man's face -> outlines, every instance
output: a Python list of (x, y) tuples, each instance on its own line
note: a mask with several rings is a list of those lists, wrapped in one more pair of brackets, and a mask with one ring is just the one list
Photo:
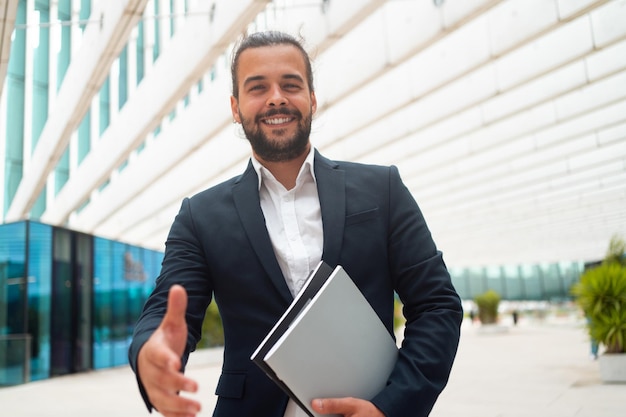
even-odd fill
[(276, 45), (266, 47), (250, 48), (240, 54), (237, 70), (239, 93), (239, 98), (231, 97), (231, 108), (234, 120), (242, 124), (244, 132), (252, 147), (253, 152), (258, 159), (270, 162), (282, 162), (294, 159), (308, 151), (312, 117), (316, 109), (316, 99), (307, 82), (304, 58), (299, 50), (291, 45)]

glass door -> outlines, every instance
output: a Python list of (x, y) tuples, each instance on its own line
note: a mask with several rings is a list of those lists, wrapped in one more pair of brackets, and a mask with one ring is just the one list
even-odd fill
[(92, 259), (92, 237), (60, 229), (55, 229), (53, 235), (53, 263), (51, 317), (51, 376), (60, 375), (88, 370), (91, 366), (91, 291)]

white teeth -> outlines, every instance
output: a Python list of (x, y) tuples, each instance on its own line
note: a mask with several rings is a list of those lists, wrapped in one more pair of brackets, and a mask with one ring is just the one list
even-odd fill
[(288, 118), (278, 118), (276, 119), (267, 119), (266, 118), (265, 123), (273, 125), (285, 123), (289, 122), (291, 120)]

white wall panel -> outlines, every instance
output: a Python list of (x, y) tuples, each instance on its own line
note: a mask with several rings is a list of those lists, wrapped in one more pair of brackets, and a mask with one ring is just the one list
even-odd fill
[[(251, 151), (239, 128), (231, 123), (228, 97), (230, 90), (230, 48), (240, 32), (281, 28), (303, 36), (313, 56), (319, 107), (313, 123), (312, 141), (327, 157), (398, 166), (407, 186), (415, 196), (450, 267), (561, 260), (595, 260), (603, 255), (611, 234), (626, 233), (626, 33), (625, 0), (447, 0), (437, 7), (433, 1), (396, 0), (330, 1), (323, 10), (321, 2), (306, 0), (268, 0), (252, 14), (231, 23), (221, 18), (210, 25), (210, 15), (245, 14), (240, 1), (218, 1), (213, 12), (209, 1), (189, 0), (190, 15), (176, 17), (176, 35), (170, 40), (168, 19), (162, 19), (161, 57), (152, 65), (152, 9), (143, 16), (147, 34), (145, 78), (137, 90), (129, 89), (129, 101), (101, 139), (97, 128), (98, 101), (89, 99), (80, 109), (92, 111), (92, 150), (58, 197), (51, 197), (46, 219), (105, 237), (161, 249), (181, 199), (243, 171)], [(193, 49), (207, 40), (216, 43), (207, 65), (194, 65)], [(184, 43), (175, 39), (196, 24), (204, 28)], [(159, 0), (162, 15), (169, 13), (169, 1)], [(98, 42), (112, 41), (111, 35), (98, 31)], [(175, 11), (180, 13), (185, 2), (176, 0)], [(73, 48), (81, 40), (74, 29)], [(127, 167), (116, 173), (116, 168), (127, 159)], [(75, 208), (87, 200), (79, 214)], [(202, 78), (203, 90), (195, 83)], [(49, 130), (59, 121), (53, 118)]]
[(593, 33), (594, 44), (596, 48), (600, 48), (626, 36), (626, 4), (626, 0), (614, 0), (609, 2), (598, 10), (591, 13), (591, 18)]
[(624, 70), (626, 67), (626, 40), (624, 40), (592, 54), (585, 58), (587, 68), (587, 72), (589, 80), (596, 80), (602, 77), (618, 71)]
[(563, 20), (567, 19), (580, 12), (590, 7), (595, 4), (605, 2), (606, 0), (601, 1), (595, 0), (555, 0), (556, 6), (557, 4), (559, 14), (559, 18)]
[(556, 23), (558, 19), (556, 6), (553, 1), (541, 0), (514, 0), (501, 3), (495, 7), (487, 14), (487, 18), (489, 27), (491, 51), (497, 57), (515, 45), (535, 36), (546, 28)]

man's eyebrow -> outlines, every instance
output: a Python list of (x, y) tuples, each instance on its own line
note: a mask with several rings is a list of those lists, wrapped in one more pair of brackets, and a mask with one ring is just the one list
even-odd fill
[(266, 77), (262, 75), (256, 75), (258, 76), (253, 76), (246, 78), (243, 85), (245, 86), (250, 83), (252, 82), (264, 80)]
[(304, 82), (304, 80), (300, 75), (296, 74), (286, 74), (281, 77), (284, 79), (294, 79), (301, 82)]
[[(251, 76), (246, 79), (245, 80), (243, 85), (245, 86), (253, 82), (265, 80), (266, 78), (265, 76), (261, 75), (257, 75), (255, 76)], [(286, 74), (281, 77), (283, 79), (291, 79), (296, 80), (300, 82), (304, 82), (304, 80), (300, 75), (296, 74)]]

